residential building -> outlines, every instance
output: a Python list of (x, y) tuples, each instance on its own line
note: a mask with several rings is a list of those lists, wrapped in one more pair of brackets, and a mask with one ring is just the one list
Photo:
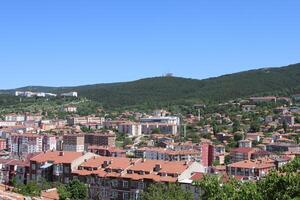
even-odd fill
[(149, 135), (153, 133), (157, 133), (166, 134), (177, 135), (178, 131), (178, 126), (176, 124), (166, 123), (143, 123), (141, 124), (141, 128), (142, 134), (144, 134)]
[(11, 148), (10, 146), (11, 153), (13, 157), (19, 157), (17, 158), (25, 157), (29, 154), (33, 153), (40, 152), (43, 150), (43, 135), (33, 134), (28, 133), (26, 134), (12, 134), (10, 137), (10, 142)]
[(266, 96), (264, 97), (251, 97), (250, 100), (251, 102), (256, 103), (261, 103), (270, 102), (274, 102), (276, 103), (277, 98), (274, 96)]
[(265, 176), (270, 170), (275, 169), (275, 165), (273, 160), (264, 159), (261, 159), (257, 160), (246, 160), (237, 162), (230, 164), (226, 167), (227, 174), (233, 176), (252, 177), (260, 178), (261, 177)]
[(202, 143), (201, 146), (201, 162), (203, 166), (207, 167), (211, 167), (213, 163), (214, 159), (214, 146), (212, 144), (208, 143)]
[(7, 140), (2, 138), (0, 138), (0, 151), (8, 149), (7, 148)]
[(180, 125), (180, 118), (175, 116), (166, 116), (162, 117), (155, 117), (141, 118), (140, 121), (142, 123), (164, 123), (169, 124)]
[(119, 125), (118, 126), (118, 132), (124, 134), (126, 134), (133, 137), (138, 136), (140, 136), (142, 133), (142, 125), (140, 123), (126, 122), (124, 123), (123, 123)]
[(282, 143), (269, 143), (271, 144), (267, 144), (266, 147), (267, 151), (274, 152), (300, 152), (300, 145), (296, 144)]
[(63, 136), (63, 151), (67, 151), (82, 152), (86, 150), (85, 142), (85, 138), (84, 134), (68, 134)]
[(25, 115), (20, 114), (16, 114), (12, 113), (14, 114), (9, 114), (5, 115), (5, 121), (12, 122), (21, 122), (25, 121)]
[(279, 123), (283, 124), (284, 123), (285, 123), (292, 126), (295, 124), (295, 117), (290, 115), (282, 115), (284, 116), (280, 116), (279, 121)]
[(39, 181), (43, 179), (50, 182), (56, 182), (67, 183), (71, 180), (72, 176), (72, 172), (77, 169), (77, 167), (83, 163), (87, 160), (95, 156), (95, 154), (91, 153), (74, 152), (58, 151), (46, 151), (48, 152), (43, 152), (35, 156), (30, 159), (30, 180), (35, 181)]
[(190, 179), (195, 172), (204, 172), (205, 168), (200, 163), (194, 162), (171, 162), (155, 160), (140, 159), (118, 158), (103, 157), (99, 157), (91, 158), (78, 167), (78, 170), (73, 172), (74, 179), (78, 179), (83, 182), (89, 184), (89, 199), (95, 199), (108, 200), (113, 199), (120, 200), (139, 199), (141, 193), (150, 185), (157, 182), (170, 183), (183, 182), (186, 180)]
[(62, 93), (61, 96), (64, 97), (78, 97), (78, 93), (73, 91), (74, 92)]
[(245, 160), (250, 160), (251, 158), (251, 154), (255, 152), (256, 150), (257, 149), (244, 147), (240, 147), (238, 148), (232, 149), (230, 152), (230, 159), (232, 163), (233, 163)]
[(84, 139), (86, 147), (87, 146), (115, 146), (116, 135), (115, 134), (113, 131), (108, 131), (106, 132), (100, 132), (88, 133), (84, 134)]
[(65, 106), (63, 109), (64, 112), (72, 113), (76, 113), (77, 111), (77, 107), (73, 106)]
[(101, 156), (114, 157), (126, 157), (126, 151), (122, 149), (116, 147), (102, 146), (89, 146), (88, 148), (88, 152), (90, 152)]
[(252, 148), (252, 141), (250, 140), (242, 140), (238, 141), (239, 148), (240, 147)]

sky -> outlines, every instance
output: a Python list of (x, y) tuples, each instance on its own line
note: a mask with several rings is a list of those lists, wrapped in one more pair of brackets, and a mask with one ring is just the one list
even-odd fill
[(128, 81), (149, 77), (160, 76), (167, 73), (172, 73), (176, 76), (201, 79), (235, 72), (264, 67), (277, 67), (300, 62), (300, 0), (295, 0), (9, 0), (0, 2), (0, 88), (5, 89), (31, 85), (56, 86), (71, 86), (87, 84)]

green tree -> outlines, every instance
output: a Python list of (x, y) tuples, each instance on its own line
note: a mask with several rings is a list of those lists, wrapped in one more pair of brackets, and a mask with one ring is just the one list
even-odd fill
[(157, 183), (159, 184), (153, 184), (148, 187), (146, 191), (144, 191), (141, 195), (141, 200), (193, 200), (193, 196), (191, 192), (186, 191), (181, 188), (180, 185), (174, 184), (163, 184)]
[(27, 185), (21, 184), (17, 185), (14, 191), (21, 194), (25, 196), (35, 197), (40, 196), (41, 192), (41, 189), (37, 183), (33, 182), (30, 182), (26, 184)]
[(64, 185), (59, 185), (57, 188), (58, 193), (59, 195), (59, 199), (62, 200), (66, 200), (71, 198), (71, 192), (67, 190), (66, 186)]
[(240, 122), (238, 120), (234, 120), (232, 127), (234, 133), (235, 132), (236, 132), (240, 130), (241, 126), (240, 127)]
[(259, 190), (263, 196), (264, 199), (271, 199), (269, 200), (278, 199), (285, 200), (292, 199), (298, 197), (300, 197), (300, 177), (299, 173), (288, 173), (284, 175), (280, 175), (276, 172), (272, 172), (265, 177), (257, 183), (258, 185)]
[(88, 197), (88, 189), (86, 185), (78, 180), (74, 180), (72, 181), (66, 185), (66, 189), (71, 195), (70, 194), (70, 199), (75, 200), (86, 200)]
[(259, 132), (260, 130), (260, 122), (256, 120), (257, 121), (252, 121), (250, 125), (250, 132)]

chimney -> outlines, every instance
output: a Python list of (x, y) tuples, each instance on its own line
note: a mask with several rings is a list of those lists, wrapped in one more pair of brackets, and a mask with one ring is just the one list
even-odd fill
[(160, 164), (156, 164), (154, 168), (154, 171), (157, 172), (161, 170), (161, 165)]
[(60, 151), (59, 154), (59, 156), (64, 156), (64, 152), (62, 151)]

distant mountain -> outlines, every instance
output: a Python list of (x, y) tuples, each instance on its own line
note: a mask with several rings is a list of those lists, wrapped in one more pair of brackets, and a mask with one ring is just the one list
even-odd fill
[(32, 86), (20, 88), (13, 90), (0, 91), (3, 93), (12, 92), (16, 90), (26, 90), (59, 93), (71, 91), (77, 91), (79, 95), (103, 103), (104, 106), (109, 107), (133, 106), (138, 105), (163, 105), (180, 103), (213, 102), (221, 102), (232, 99), (254, 95), (288, 95), (296, 92), (300, 92), (300, 63), (279, 68), (265, 68), (256, 70), (252, 70), (218, 77), (200, 80), (176, 77), (160, 77), (148, 78), (135, 81), (117, 83), (88, 85), (73, 87), (48, 87)]

